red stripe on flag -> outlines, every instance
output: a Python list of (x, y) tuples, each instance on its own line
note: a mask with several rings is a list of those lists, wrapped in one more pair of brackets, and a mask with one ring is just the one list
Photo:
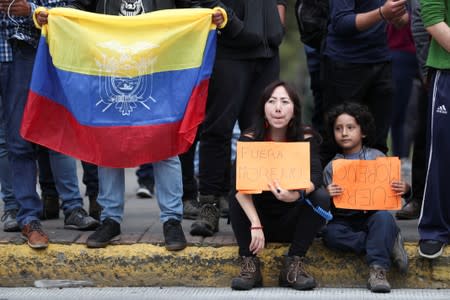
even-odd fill
[(179, 122), (155, 125), (135, 126), (86, 126), (79, 123), (65, 107), (35, 93), (30, 91), (22, 122), (21, 134), (25, 139), (87, 162), (106, 167), (134, 167), (142, 164), (162, 160), (186, 152), (193, 143), (199, 124), (203, 121), (205, 110), (209, 80), (204, 80), (194, 89), (187, 107), (184, 118)]

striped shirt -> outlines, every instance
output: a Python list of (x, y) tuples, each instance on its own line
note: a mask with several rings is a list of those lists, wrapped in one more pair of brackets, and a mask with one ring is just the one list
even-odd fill
[(0, 62), (7, 62), (12, 61), (12, 49), (9, 41), (13, 39), (21, 40), (29, 44), (34, 47), (37, 47), (40, 35), (40, 31), (35, 27), (32, 19), (35, 9), (40, 6), (43, 6), (48, 8), (64, 6), (67, 4), (67, 0), (29, 0), (28, 2), (32, 8), (29, 16), (23, 17), (10, 16), (6, 13), (0, 12)]

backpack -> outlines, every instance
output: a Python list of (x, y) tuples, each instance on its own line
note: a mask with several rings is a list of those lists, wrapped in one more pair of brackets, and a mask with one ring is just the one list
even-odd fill
[(296, 16), (300, 34), (300, 40), (306, 45), (319, 50), (321, 49), (326, 37), (329, 17), (329, 0), (297, 0), (295, 6), (295, 14)]

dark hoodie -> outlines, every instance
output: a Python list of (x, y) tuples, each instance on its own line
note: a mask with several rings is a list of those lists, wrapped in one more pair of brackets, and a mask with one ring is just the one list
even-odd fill
[(200, 0), (201, 6), (206, 7), (222, 6), (227, 12), (229, 21), (225, 28), (221, 30), (218, 39), (217, 58), (246, 59), (272, 57), (278, 54), (278, 48), (282, 41), (284, 34), (284, 29), (282, 25), (278, 11), (277, 5), (287, 5), (287, 0)]
[(163, 9), (180, 8), (188, 8), (198, 1), (182, 0), (74, 0), (69, 2), (70, 6), (78, 9), (93, 12), (111, 15), (117, 15), (132, 16)]

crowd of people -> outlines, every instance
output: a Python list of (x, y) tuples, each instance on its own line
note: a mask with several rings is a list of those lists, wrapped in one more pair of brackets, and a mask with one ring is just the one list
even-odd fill
[[(279, 274), (279, 285), (305, 291), (316, 287), (316, 280), (307, 271), (305, 256), (315, 237), (320, 235), (327, 247), (366, 255), (369, 271), (368, 288), (373, 292), (390, 292), (390, 286), (386, 275), (392, 263), (404, 274), (408, 269), (408, 258), (401, 233), (392, 214), (383, 210), (336, 209), (332, 199), (344, 193), (342, 187), (333, 182), (332, 164), (335, 159), (371, 160), (388, 155), (388, 131), (392, 132), (393, 154), (406, 161), (413, 143), (412, 185), (400, 179), (391, 183), (392, 191), (405, 199), (405, 205), (394, 215), (399, 219), (419, 219), (419, 255), (432, 260), (441, 255), (450, 235), (450, 196), (445, 187), (445, 167), (450, 165), (445, 152), (450, 150), (448, 107), (450, 104), (450, 8), (445, 0), (410, 0), (330, 1), (328, 32), (321, 49), (305, 47), (315, 104), (313, 125), (304, 125), (300, 98), (293, 87), (280, 79), (279, 49), (285, 30), (286, 0), (128, 0), (0, 0), (0, 121), (0, 183), (4, 201), (3, 230), (21, 233), (31, 248), (40, 249), (48, 247), (48, 237), (40, 220), (58, 218), (61, 209), (64, 215), (64, 229), (95, 230), (87, 239), (87, 248), (105, 247), (120, 236), (125, 202), (124, 169), (82, 163), (84, 184), (89, 201), (89, 210), (85, 212), (78, 184), (75, 159), (24, 140), (19, 133), (29, 88), (39, 35), (33, 19), (42, 27), (48, 22), (47, 11), (35, 13), (38, 6), (50, 8), (63, 6), (103, 14), (132, 16), (163, 9), (202, 7), (209, 8), (222, 7), (227, 16), (219, 10), (212, 13), (212, 22), (218, 26), (217, 51), (209, 87), (205, 119), (189, 152), (140, 166), (137, 172), (140, 197), (157, 197), (166, 250), (180, 251), (188, 245), (181, 224), (183, 218), (193, 219), (190, 235), (207, 237), (219, 232), (219, 217), (229, 217), (242, 262), (240, 274), (231, 281), (232, 289), (247, 290), (262, 285), (261, 264), (257, 256), (269, 241), (290, 243)], [(230, 140), (237, 121), (241, 132), (240, 141), (308, 142), (310, 149), (311, 180), (308, 188), (301, 190), (287, 190), (276, 181), (268, 183), (270, 190), (259, 194), (247, 194), (236, 190)], [(415, 112), (420, 120), (413, 131), (405, 129), (405, 112), (410, 102), (416, 102)], [(197, 141), (199, 145), (199, 176), (194, 175), (194, 157)], [(35, 189), (39, 178), (41, 196)]]

